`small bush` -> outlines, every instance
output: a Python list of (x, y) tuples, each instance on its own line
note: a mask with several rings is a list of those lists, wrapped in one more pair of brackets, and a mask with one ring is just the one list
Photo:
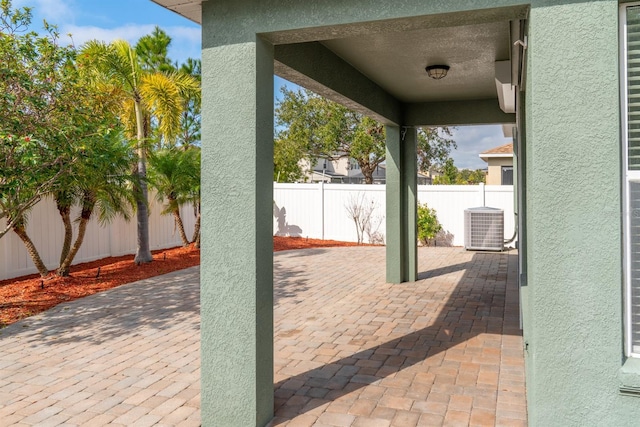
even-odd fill
[(418, 236), (418, 241), (424, 245), (429, 247), (430, 243), (442, 229), (442, 227), (437, 218), (437, 215), (435, 209), (429, 208), (426, 203), (424, 204), (418, 204), (417, 218)]

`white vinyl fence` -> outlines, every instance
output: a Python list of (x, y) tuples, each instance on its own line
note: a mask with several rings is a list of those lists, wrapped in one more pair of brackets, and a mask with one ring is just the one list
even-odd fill
[[(90, 221), (83, 243), (75, 259), (74, 264), (96, 260), (101, 258), (136, 253), (137, 238), (135, 212), (130, 222), (126, 222), (120, 216), (102, 228), (95, 218)], [(46, 266), (51, 270), (59, 266), (59, 258), (64, 236), (63, 225), (53, 199), (45, 199), (35, 206), (29, 216), (27, 231), (38, 250)], [(15, 233), (10, 232), (0, 239), (0, 280), (16, 277), (37, 272), (22, 242)], [(172, 215), (159, 215), (163, 208), (150, 193), (150, 207), (149, 229), (151, 250), (162, 249), (178, 246), (182, 243)], [(181, 213), (188, 239), (192, 237), (195, 223), (194, 210), (192, 206), (182, 206)], [(77, 217), (79, 211), (75, 208), (72, 212), (72, 220)], [(77, 234), (77, 225), (74, 221), (74, 241)]]
[[(374, 206), (374, 212), (372, 216), (372, 228), (385, 238), (385, 185), (309, 184), (275, 184), (274, 186), (274, 234), (347, 241), (357, 241), (356, 226), (347, 211), (347, 206), (357, 200), (362, 200)], [(504, 231), (505, 239), (510, 239), (514, 233), (514, 195), (512, 186), (489, 186), (481, 185), (454, 185), (450, 186), (432, 185), (418, 186), (418, 200), (436, 210), (437, 217), (443, 227), (443, 233), (439, 238), (437, 244), (464, 246), (464, 209), (484, 206), (504, 209)]]
[[(315, 184), (275, 184), (274, 186), (274, 234), (346, 241), (357, 241), (356, 227), (347, 212), (347, 206), (359, 200), (374, 208), (371, 220), (372, 230), (385, 240), (385, 185)], [(471, 207), (486, 206), (504, 209), (505, 240), (514, 234), (513, 186), (418, 186), (418, 198), (420, 203), (426, 203), (435, 210), (444, 232), (436, 244), (459, 246), (464, 245), (464, 210)], [(101, 258), (135, 253), (137, 240), (135, 216), (129, 223), (119, 218), (102, 228), (94, 218), (90, 223), (83, 244), (75, 259), (75, 263), (87, 262)], [(54, 202), (47, 198), (39, 203), (30, 214), (27, 229), (48, 268), (57, 268), (63, 239), (63, 227)], [(0, 239), (0, 280), (16, 277), (36, 272), (24, 245), (14, 233), (10, 232)], [(182, 245), (172, 216), (160, 215), (162, 205), (150, 197), (150, 242), (152, 251)], [(195, 215), (192, 206), (183, 206), (181, 213), (188, 238), (192, 235), (195, 222)], [(72, 218), (78, 214), (74, 210)]]

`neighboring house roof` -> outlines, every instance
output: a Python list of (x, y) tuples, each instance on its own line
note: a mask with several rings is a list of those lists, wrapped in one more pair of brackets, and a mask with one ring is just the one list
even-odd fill
[(486, 159), (491, 158), (498, 158), (502, 157), (505, 158), (509, 157), (513, 157), (513, 143), (508, 143), (485, 151), (479, 154), (479, 157), (486, 161)]

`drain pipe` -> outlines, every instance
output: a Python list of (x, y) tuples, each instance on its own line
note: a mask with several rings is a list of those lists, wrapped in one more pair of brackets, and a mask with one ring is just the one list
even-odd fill
[(514, 212), (514, 231), (513, 236), (509, 239), (504, 241), (504, 245), (509, 244), (515, 241), (517, 237), (518, 233), (518, 213), (516, 212)]

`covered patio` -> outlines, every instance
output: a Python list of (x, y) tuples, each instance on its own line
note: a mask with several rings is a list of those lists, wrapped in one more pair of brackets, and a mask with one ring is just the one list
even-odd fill
[[(416, 283), (393, 285), (385, 283), (384, 247), (353, 247), (282, 252), (274, 254), (275, 374), (275, 416), (271, 426), (349, 426), (526, 425), (526, 414), (522, 338), (518, 329), (517, 253), (472, 253), (459, 248), (421, 248), (418, 252), (421, 269)], [(200, 329), (198, 268), (194, 268), (128, 285), (65, 304), (0, 330), (0, 424), (77, 425), (200, 425)]]

